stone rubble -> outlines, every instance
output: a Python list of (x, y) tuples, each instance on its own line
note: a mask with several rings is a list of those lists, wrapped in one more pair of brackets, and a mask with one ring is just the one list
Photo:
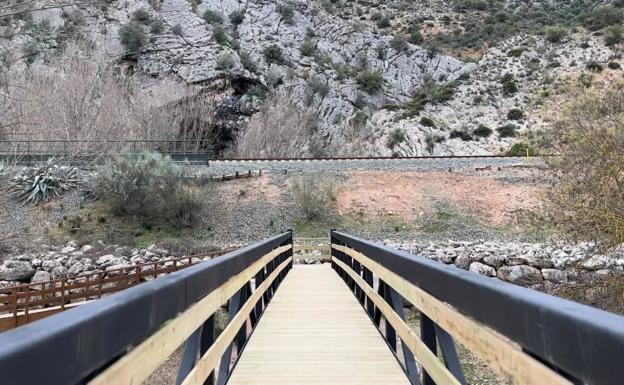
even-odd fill
[(416, 242), (394, 242), (387, 240), (383, 242), (390, 246), (449, 265), (489, 277), (494, 277), (515, 284), (532, 287), (547, 285), (573, 283), (583, 278), (593, 275), (608, 275), (624, 273), (624, 252), (616, 251), (608, 255), (600, 254), (593, 243), (581, 243), (573, 245), (558, 243), (549, 244), (505, 242), (455, 242), (420, 244)]
[[(158, 262), (179, 257), (167, 250), (152, 245), (144, 249), (135, 249), (113, 245), (106, 246), (96, 251), (96, 247), (89, 245), (80, 247), (73, 242), (70, 242), (63, 247), (58, 249), (51, 247), (47, 253), (12, 255), (0, 265), (0, 289), (26, 283), (39, 283), (61, 278), (70, 278), (89, 273), (102, 273), (106, 276), (113, 276), (120, 273), (115, 270), (142, 264)], [(187, 260), (181, 260), (180, 264), (186, 264)], [(193, 263), (199, 262), (201, 260), (194, 258)]]

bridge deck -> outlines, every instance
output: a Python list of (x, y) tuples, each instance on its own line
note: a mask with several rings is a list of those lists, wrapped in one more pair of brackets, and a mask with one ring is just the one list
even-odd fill
[(328, 264), (316, 265), (295, 265), (278, 290), (257, 326), (232, 374), (228, 384), (235, 385), (252, 384), (256, 385), (301, 384), (315, 384), (356, 385), (376, 384), (409, 385), (409, 381), (384, 340), (353, 295)]

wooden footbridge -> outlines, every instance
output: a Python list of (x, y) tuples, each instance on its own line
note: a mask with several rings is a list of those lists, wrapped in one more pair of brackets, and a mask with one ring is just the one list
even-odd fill
[[(293, 266), (293, 237), (290, 231), (222, 256), (1, 334), (0, 339), (0, 383), (4, 385), (142, 384), (173, 355), (181, 355), (175, 385), (312, 384), (467, 385), (456, 343), (471, 351), (498, 373), (504, 383), (523, 385), (624, 385), (624, 317), (488, 278), (350, 236), (341, 232), (331, 231), (331, 263)], [(225, 303), (229, 319), (222, 331), (217, 318)], [(406, 320), (405, 308), (410, 305), (417, 319)]]

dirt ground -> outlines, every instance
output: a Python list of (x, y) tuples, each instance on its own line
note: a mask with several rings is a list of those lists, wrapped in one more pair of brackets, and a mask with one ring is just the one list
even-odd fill
[(518, 183), (510, 184), (492, 178), (454, 173), (434, 172), (391, 172), (367, 171), (349, 173), (347, 181), (339, 187), (337, 197), (337, 208), (340, 214), (357, 213), (365, 217), (378, 215), (396, 216), (405, 220), (413, 220), (430, 211), (436, 203), (448, 203), (468, 213), (477, 215), (494, 225), (505, 223), (511, 213), (536, 207), (539, 203), (539, 195), (543, 188), (539, 185)]

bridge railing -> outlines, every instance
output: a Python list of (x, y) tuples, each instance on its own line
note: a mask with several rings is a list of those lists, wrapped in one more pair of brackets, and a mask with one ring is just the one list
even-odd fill
[[(292, 266), (292, 231), (280, 235), (199, 264), (19, 328), (0, 334), (0, 372), (2, 385), (128, 384), (140, 384), (167, 360), (179, 347), (184, 346), (176, 384), (224, 384), (252, 331), (279, 285)], [(215, 335), (215, 319), (217, 311), (227, 302), (230, 321), (220, 334)]]
[[(456, 340), (482, 359), (505, 380), (512, 384), (552, 385), (575, 384), (602, 385), (616, 385), (624, 383), (624, 367), (621, 363), (624, 352), (624, 317), (466, 271), (360, 239), (338, 231), (331, 231), (332, 265), (351, 289), (385, 336), (389, 346), (398, 355), (402, 351), (400, 361), (413, 384), (466, 384), (455, 345)], [(403, 303), (410, 303), (420, 311), (420, 330), (417, 334), (405, 321)], [(424, 373), (421, 381), (415, 362), (421, 363)], [(442, 352), (443, 362), (438, 359), (438, 346)], [(401, 349), (397, 349), (397, 336), (401, 342)]]

